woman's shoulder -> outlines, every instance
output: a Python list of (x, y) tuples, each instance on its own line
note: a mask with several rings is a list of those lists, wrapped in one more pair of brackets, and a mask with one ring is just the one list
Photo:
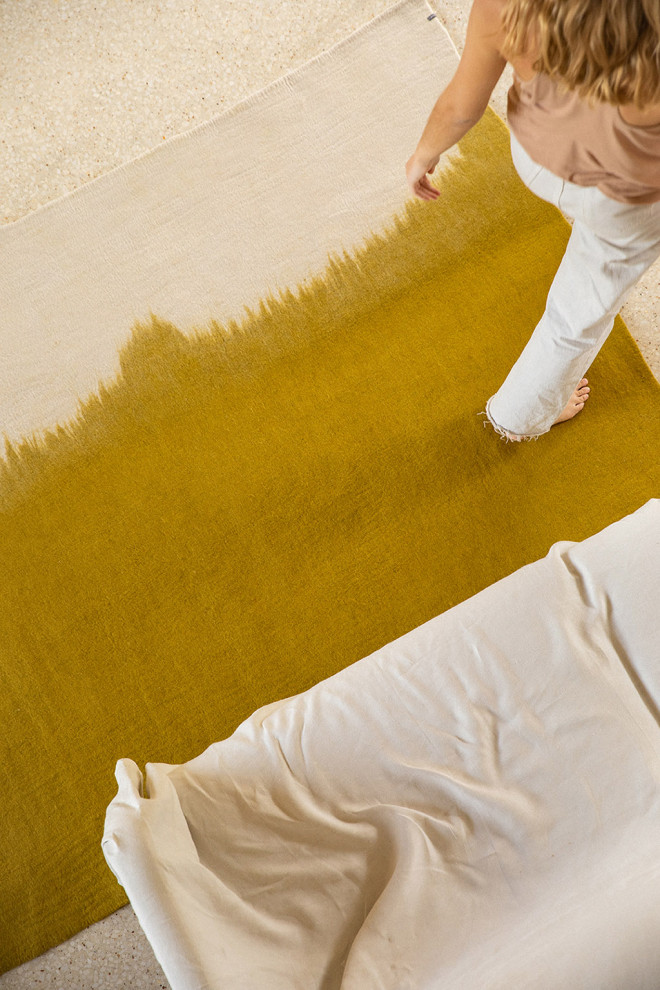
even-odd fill
[(490, 21), (494, 28), (501, 28), (502, 20), (505, 8), (508, 0), (473, 0), (471, 11), (479, 16), (484, 20)]
[(502, 57), (500, 51), (504, 36), (502, 18), (506, 0), (473, 0), (470, 10), (468, 21), (465, 46), (474, 45), (476, 41), (480, 48), (496, 53)]
[[(502, 54), (504, 49), (505, 33), (503, 20), (508, 0), (473, 0), (470, 17), (478, 23), (481, 33), (489, 37), (493, 46)], [(521, 79), (526, 79), (535, 74), (532, 66), (536, 59), (535, 54), (528, 52), (508, 59)]]

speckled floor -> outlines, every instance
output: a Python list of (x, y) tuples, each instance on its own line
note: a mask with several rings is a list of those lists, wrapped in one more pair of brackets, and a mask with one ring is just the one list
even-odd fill
[[(390, 0), (19, 0), (0, 0), (0, 35), (3, 40), (3, 70), (0, 76), (0, 222), (8, 223), (145, 152), (170, 137), (206, 121), (329, 47), (390, 6)], [(130, 908), (126, 908), (43, 956), (1, 977), (0, 990), (43, 988), (54, 990), (154, 990), (169, 987)], [(623, 315), (656, 376), (660, 379), (660, 267), (657, 263), (627, 302)], [(463, 43), (470, 0), (443, 0), (435, 5), (460, 51)], [(503, 116), (508, 80), (505, 76), (494, 95), (491, 105)]]

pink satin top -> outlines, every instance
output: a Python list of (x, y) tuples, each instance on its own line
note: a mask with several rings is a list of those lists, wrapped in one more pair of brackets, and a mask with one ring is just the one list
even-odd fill
[(629, 124), (621, 117), (618, 107), (604, 103), (590, 105), (574, 93), (560, 92), (554, 81), (544, 74), (538, 74), (527, 83), (516, 76), (508, 95), (508, 120), (511, 130), (533, 160), (562, 178), (582, 186), (597, 186), (604, 194), (618, 201), (636, 204), (652, 203), (660, 200), (660, 124), (646, 127)]

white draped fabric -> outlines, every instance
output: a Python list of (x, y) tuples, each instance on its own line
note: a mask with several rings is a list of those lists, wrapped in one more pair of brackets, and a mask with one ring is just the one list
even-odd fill
[(148, 764), (146, 790), (136, 764), (122, 759), (116, 768), (120, 791), (108, 809), (103, 846), (107, 861), (125, 888), (174, 990), (294, 990), (439, 990), (568, 990), (656, 990), (660, 983), (660, 723), (660, 501), (655, 500), (581, 544), (557, 543), (547, 555), (297, 697), (279, 701), (256, 712), (228, 738), (183, 766)]

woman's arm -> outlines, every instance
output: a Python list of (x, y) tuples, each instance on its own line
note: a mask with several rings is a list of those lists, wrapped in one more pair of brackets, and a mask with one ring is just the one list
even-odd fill
[(464, 51), (454, 76), (435, 104), (422, 134), (416, 150), (406, 165), (407, 179), (412, 192), (421, 199), (436, 199), (439, 194), (426, 177), (433, 172), (441, 154), (451, 147), (473, 127), (485, 112), (490, 96), (506, 65), (506, 59), (501, 55), (498, 47), (502, 38), (501, 18), (503, 5), (502, 0), (474, 0), (470, 14)]

